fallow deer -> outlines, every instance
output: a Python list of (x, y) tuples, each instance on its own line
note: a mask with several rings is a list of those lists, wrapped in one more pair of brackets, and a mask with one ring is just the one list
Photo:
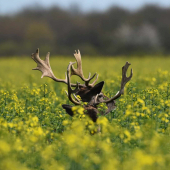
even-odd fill
[[(79, 105), (83, 102), (87, 103), (83, 105), (85, 111), (83, 112), (86, 114), (95, 122), (96, 122), (98, 116), (97, 116), (99, 112), (98, 109), (98, 105), (101, 103), (106, 103), (106, 104), (108, 108), (105, 113), (102, 113), (105, 115), (114, 110), (116, 106), (115, 104), (115, 100), (121, 96), (124, 92), (124, 88), (127, 82), (131, 80), (133, 73), (131, 68), (131, 73), (129, 77), (126, 77), (126, 73), (130, 64), (128, 61), (122, 68), (122, 77), (120, 91), (118, 91), (114, 97), (110, 98), (109, 98), (103, 94), (102, 90), (104, 83), (104, 81), (100, 82), (99, 83), (95, 85), (96, 82), (99, 76), (95, 73), (91, 78), (90, 72), (88, 78), (85, 78), (83, 74), (81, 56), (80, 51), (75, 51), (74, 55), (76, 60), (76, 62), (70, 62), (67, 68), (67, 71), (65, 79), (59, 79), (55, 77), (51, 68), (50, 65), (49, 59), (50, 53), (48, 52), (46, 56), (45, 60), (41, 60), (39, 56), (39, 49), (37, 49), (36, 52), (31, 55), (33, 60), (37, 63), (37, 67), (32, 70), (38, 70), (42, 72), (42, 74), (41, 78), (45, 77), (49, 77), (55, 81), (57, 82), (61, 82), (66, 84), (68, 88), (68, 92), (67, 95), (69, 99), (73, 104), (78, 105)], [(80, 84), (80, 83), (75, 84), (71, 83), (71, 75), (75, 75), (80, 77), (84, 82), (84, 84)], [(72, 110), (72, 106), (67, 104), (63, 104), (62, 106), (70, 116), (73, 116), (74, 114)], [(96, 79), (90, 84), (90, 82), (96, 75)], [(75, 69), (73, 65), (76, 63), (77, 61), (77, 68)], [(81, 100), (76, 97), (78, 94), (81, 98)], [(72, 87), (76, 87), (73, 90)]]

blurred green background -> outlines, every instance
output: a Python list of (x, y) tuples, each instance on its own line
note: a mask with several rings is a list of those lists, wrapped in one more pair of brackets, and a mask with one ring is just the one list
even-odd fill
[[(170, 7), (156, 5), (155, 3), (142, 5), (138, 8), (130, 9), (120, 5), (118, 6), (112, 5), (103, 10), (91, 10), (85, 11), (81, 10), (81, 6), (72, 5), (70, 8), (63, 8), (55, 5), (48, 7), (48, 8), (42, 5), (40, 0), (38, 4), (24, 7), (17, 11), (9, 13), (0, 13), (0, 57), (7, 56), (21, 56), (30, 55), (38, 46), (43, 54), (49, 51), (54, 55), (71, 55), (75, 49), (80, 49), (83, 54), (97, 56), (133, 55), (138, 55), (142, 56), (147, 54), (158, 55), (168, 55), (170, 52), (170, 22), (169, 18), (170, 14)], [(3, 10), (3, 3), (5, 6), (5, 2), (1, 2), (1, 7)]]

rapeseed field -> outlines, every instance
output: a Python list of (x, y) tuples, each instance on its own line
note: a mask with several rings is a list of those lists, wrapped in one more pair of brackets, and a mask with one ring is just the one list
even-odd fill
[[(105, 58), (82, 56), (84, 75), (87, 77), (90, 71), (93, 75), (96, 71), (99, 75), (99, 81), (105, 80), (103, 92), (109, 97), (114, 96), (120, 87), (121, 77), (121, 69), (126, 61), (130, 62), (133, 69), (133, 76), (130, 82), (125, 86), (125, 94), (116, 100), (116, 109), (106, 116), (99, 115), (97, 122), (95, 123), (83, 114), (83, 108), (80, 106), (74, 106), (75, 117), (70, 117), (62, 108), (61, 104), (71, 104), (68, 99), (65, 93), (68, 87), (64, 84), (55, 82), (47, 77), (41, 78), (41, 72), (31, 70), (36, 67), (36, 63), (30, 57), (18, 58), (1, 58), (0, 61), (0, 169), (5, 170), (82, 170), (86, 169), (91, 170), (112, 170), (116, 169), (125, 170), (144, 170), (142, 169), (165, 170), (170, 169), (170, 128), (169, 124), (170, 118), (170, 58), (161, 56), (160, 57), (146, 56), (144, 58), (136, 57), (105, 57)], [(56, 77), (64, 79), (67, 66), (70, 61), (75, 61), (74, 57), (67, 57), (59, 56), (50, 58), (51, 67)], [(102, 110), (106, 109), (106, 105), (101, 103), (100, 108)], [(72, 82), (82, 81), (73, 76)], [(101, 132), (97, 132), (99, 124), (101, 128)], [(130, 74), (130, 68), (127, 73)], [(42, 59), (42, 54), (39, 55)]]

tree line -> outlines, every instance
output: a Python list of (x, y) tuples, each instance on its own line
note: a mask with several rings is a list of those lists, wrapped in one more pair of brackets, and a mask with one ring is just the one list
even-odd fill
[(118, 55), (135, 55), (158, 54), (170, 54), (170, 8), (164, 8), (152, 5), (146, 6), (136, 11), (131, 11), (117, 7), (112, 7), (104, 12), (94, 12), (84, 13), (77, 9), (64, 10), (56, 6), (49, 9), (39, 8), (29, 8), (12, 15), (0, 16), (0, 57), (13, 55), (18, 56), (31, 54), (38, 46), (43, 54), (50, 51), (52, 55), (69, 55), (73, 53), (75, 49), (80, 49), (84, 55), (94, 55), (99, 56), (107, 55), (111, 56)]

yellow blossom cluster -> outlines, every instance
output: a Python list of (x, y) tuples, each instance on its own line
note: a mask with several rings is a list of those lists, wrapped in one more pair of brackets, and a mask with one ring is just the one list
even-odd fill
[[(81, 106), (73, 106), (72, 110), (75, 116), (71, 117), (62, 109), (62, 104), (68, 104), (73, 105), (68, 99), (65, 93), (67, 89), (66, 85), (54, 82), (48, 78), (40, 79), (40, 72), (31, 72), (31, 68), (34, 68), (34, 64), (30, 59), (26, 58), (18, 59), (12, 58), (10, 64), (8, 59), (3, 59), (0, 63), (0, 162), (0, 169), (9, 170), (54, 170), (68, 170), (72, 169), (81, 170), (87, 169), (92, 170), (109, 170), (118, 169), (122, 170), (165, 169), (170, 169), (170, 154), (169, 152), (170, 144), (170, 81), (169, 58), (155, 58), (153, 63), (153, 59), (148, 56), (144, 59), (131, 57), (128, 59), (131, 64), (134, 71), (134, 75), (131, 81), (125, 87), (124, 94), (120, 98), (116, 100), (116, 108), (109, 114), (103, 115), (107, 109), (107, 105), (102, 103), (98, 106), (99, 114), (96, 124), (85, 114), (83, 106), (88, 104), (83, 102)], [(111, 97), (115, 95), (120, 89), (121, 81), (121, 68), (127, 59), (126, 57), (118, 58), (87, 58), (83, 58), (83, 71), (86, 76), (90, 72), (99, 72), (99, 82), (104, 80), (105, 84), (102, 91), (106, 96)], [(64, 78), (67, 65), (72, 59), (64, 57), (58, 58), (51, 58), (51, 66), (57, 78)], [(72, 75), (71, 80), (74, 83), (81, 80)], [(107, 67), (103, 67), (104, 62)], [(10, 69), (6, 70), (9, 65)]]

